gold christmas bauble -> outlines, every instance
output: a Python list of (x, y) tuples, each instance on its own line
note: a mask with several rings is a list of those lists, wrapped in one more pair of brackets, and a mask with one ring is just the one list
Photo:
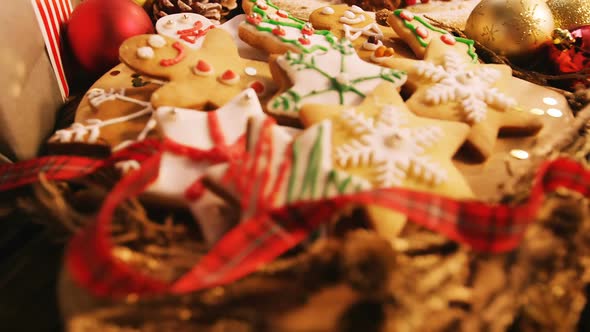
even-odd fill
[(590, 25), (590, 0), (548, 0), (547, 4), (551, 11), (554, 17), (555, 27), (572, 30), (585, 25)]
[(530, 55), (546, 43), (551, 41), (551, 37), (554, 26), (553, 15), (544, 0), (483, 0), (474, 8), (467, 21), (464, 33), (470, 38), (475, 40), (496, 53), (510, 57), (520, 57)]

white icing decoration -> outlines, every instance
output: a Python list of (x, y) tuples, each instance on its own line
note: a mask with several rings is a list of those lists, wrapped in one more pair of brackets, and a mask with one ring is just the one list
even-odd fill
[(354, 41), (362, 35), (367, 37), (374, 36), (379, 38), (383, 38), (383, 34), (377, 23), (372, 23), (363, 27), (357, 28), (352, 27), (344, 23), (342, 28), (343, 28), (345, 36), (348, 40)]
[(143, 46), (145, 47), (139, 47), (136, 52), (138, 57), (141, 59), (152, 59), (154, 56), (154, 52), (153, 48), (148, 46)]
[(190, 18), (188, 14), (181, 14), (182, 16), (178, 19), (179, 23), (184, 24), (191, 22), (191, 16)]
[(249, 76), (255, 76), (257, 75), (257, 71), (256, 68), (252, 67), (246, 67), (244, 70), (245, 74)]
[(126, 160), (115, 163), (115, 168), (119, 170), (122, 174), (126, 174), (130, 172), (131, 171), (140, 169), (141, 166), (138, 161), (134, 160)]
[(328, 6), (327, 6), (322, 9), (321, 13), (325, 15), (331, 15), (335, 13), (335, 11), (332, 7)]
[(164, 27), (169, 28), (173, 28), (176, 24), (173, 20), (169, 19), (168, 20), (167, 18), (166, 23), (164, 23)]
[(381, 40), (377, 40), (377, 44), (371, 43), (367, 41), (363, 43), (362, 48), (362, 49), (370, 51), (374, 51), (379, 47), (383, 45), (382, 41)]
[(501, 77), (501, 72), (495, 69), (478, 65), (471, 70), (458, 54), (453, 52), (448, 52), (443, 56), (443, 65), (438, 65), (425, 61), (419, 61), (416, 65), (417, 73), (421, 78), (435, 84), (425, 90), (424, 99), (429, 104), (437, 105), (456, 102), (464, 113), (466, 121), (470, 123), (478, 123), (486, 118), (489, 106), (502, 111), (515, 106), (517, 103), (515, 99), (506, 95), (493, 86)]
[(351, 11), (348, 10), (343, 13), (345, 14), (339, 18), (339, 22), (347, 24), (357, 24), (365, 21), (365, 15), (361, 14), (357, 15)]
[(354, 13), (364, 13), (364, 10), (358, 6), (356, 5), (352, 5), (349, 10), (353, 12)]
[[(79, 123), (75, 123), (69, 128), (56, 131), (51, 139), (61, 143), (72, 142), (86, 142), (92, 144), (96, 143), (100, 136), (101, 128), (112, 125), (132, 120), (147, 115), (151, 115), (154, 111), (150, 102), (139, 100), (125, 96), (125, 89), (114, 90), (113, 88), (108, 91), (96, 88), (90, 90), (87, 95), (88, 99), (90, 105), (96, 108), (103, 103), (108, 101), (119, 100), (135, 104), (143, 107), (143, 109), (127, 115), (106, 120), (94, 119), (88, 119), (85, 124)], [(143, 130), (138, 136), (136, 140), (143, 140), (151, 130), (155, 127), (155, 123), (150, 119)], [(120, 148), (119, 145), (112, 150)]]
[(384, 106), (376, 119), (365, 117), (351, 108), (339, 113), (343, 123), (351, 129), (358, 137), (336, 148), (335, 153), (336, 161), (342, 166), (363, 167), (370, 167), (374, 170), (375, 184), (381, 187), (387, 187), (400, 186), (409, 176), (430, 184), (438, 185), (446, 181), (448, 177), (446, 170), (440, 165), (425, 155), (425, 150), (434, 146), (443, 136), (443, 131), (439, 126), (407, 127), (407, 115), (391, 106)]
[(160, 48), (166, 45), (166, 41), (162, 36), (158, 35), (151, 35), (148, 40), (148, 44), (153, 48)]
[[(194, 28), (197, 21), (202, 23), (201, 31), (207, 29), (213, 25), (212, 21), (201, 15), (194, 13), (179, 13), (177, 14), (171, 14), (163, 17), (158, 20), (155, 25), (157, 33), (160, 35), (168, 37), (181, 42), (190, 48), (197, 49), (201, 47), (204, 40), (203, 37), (196, 39), (195, 43), (187, 42), (180, 38), (180, 36), (176, 31), (190, 29)], [(173, 22), (173, 24), (168, 24), (169, 20)]]
[[(186, 146), (201, 150), (209, 150), (217, 145), (211, 136), (208, 117), (208, 113), (190, 109), (167, 107), (159, 107), (154, 114), (155, 118), (165, 137)], [(159, 174), (155, 182), (148, 188), (148, 192), (179, 202), (185, 201), (184, 193), (191, 184), (202, 176), (206, 168), (212, 165), (211, 161), (197, 161), (165, 151), (162, 155)], [(225, 139), (226, 144), (233, 144), (245, 133), (247, 121), (250, 116), (263, 114), (258, 98), (250, 96), (256, 93), (251, 89), (246, 89), (223, 106), (214, 111), (217, 116), (221, 131)]]
[[(277, 114), (283, 116), (296, 117), (301, 103), (308, 103), (356, 105), (360, 103), (366, 94), (374, 90), (379, 84), (385, 80), (392, 82), (397, 86), (404, 84), (407, 77), (403, 72), (388, 68), (384, 68), (360, 59), (349, 41), (345, 41), (339, 45), (339, 49), (330, 49), (326, 53), (302, 54), (287, 53), (278, 57), (276, 62), (285, 72), (289, 79), (294, 85), (287, 91), (271, 99), (267, 107), (270, 113)], [(345, 74), (350, 85), (340, 93), (333, 85), (332, 78), (338, 77), (343, 78)]]

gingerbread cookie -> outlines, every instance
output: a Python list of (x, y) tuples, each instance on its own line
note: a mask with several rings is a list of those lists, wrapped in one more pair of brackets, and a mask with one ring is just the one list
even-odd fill
[(429, 23), (427, 19), (420, 15), (412, 13), (404, 9), (399, 9), (392, 12), (387, 21), (391, 27), (409, 46), (414, 52), (417, 58), (423, 59), (425, 55), (427, 46), (434, 39), (442, 39), (445, 43), (458, 51), (467, 54), (473, 63), (477, 62), (477, 55), (475, 52), (474, 41), (466, 38), (453, 37), (448, 31), (435, 27)]
[(415, 91), (407, 101), (407, 105), (415, 114), (426, 117), (463, 122), (471, 125), (471, 131), (466, 144), (476, 160), (483, 160), (490, 156), (500, 129), (522, 135), (534, 134), (542, 128), (542, 123), (538, 116), (522, 110), (517, 99), (510, 94), (511, 70), (509, 66), (501, 65), (472, 63), (470, 57), (457, 49), (451, 48), (439, 38), (433, 38), (430, 43), (424, 61), (406, 60), (399, 60), (397, 64), (408, 72), (409, 86), (414, 87)]
[(53, 153), (77, 153), (102, 157), (110, 154), (111, 150), (117, 150), (126, 146), (131, 143), (156, 134), (154, 130), (155, 123), (152, 117), (154, 109), (150, 102), (151, 94), (161, 86), (156, 80), (141, 77), (124, 65), (118, 65), (94, 84), (82, 99), (76, 111), (76, 116), (72, 125), (67, 128), (56, 131), (48, 141), (48, 149)]
[(270, 100), (267, 106), (267, 112), (285, 122), (298, 123), (298, 112), (301, 106), (308, 103), (318, 103), (330, 105), (355, 105), (360, 103), (367, 93), (371, 92), (376, 86), (385, 81), (391, 82), (395, 90), (406, 82), (406, 74), (402, 71), (378, 66), (364, 61), (360, 59), (349, 41), (343, 39), (325, 53), (303, 54), (297, 54), (290, 52), (275, 58), (271, 63), (271, 69), (273, 76), (280, 86), (280, 92)]
[(318, 51), (325, 51), (336, 42), (336, 38), (327, 30), (317, 30), (313, 28), (311, 24), (294, 17), (288, 12), (281, 9), (276, 6), (269, 0), (243, 0), (243, 8), (247, 15), (246, 20), (240, 24), (238, 32), (241, 39), (254, 47), (264, 50), (270, 54), (282, 54), (288, 51), (299, 53), (312, 53)]
[(359, 55), (363, 60), (378, 63), (382, 62), (383, 58), (392, 57), (408, 57), (413, 58), (413, 54), (405, 44), (389, 26), (382, 26), (376, 23), (375, 19), (358, 6), (349, 6), (343, 4), (339, 5), (332, 5), (317, 9), (310, 16), (309, 20), (316, 29), (330, 30), (338, 39), (345, 38), (351, 42)]
[(202, 109), (215, 109), (225, 104), (235, 96), (245, 89), (250, 87), (254, 89), (262, 101), (267, 101), (276, 89), (271, 77), (267, 63), (240, 58), (232, 37), (229, 33), (221, 29), (213, 29), (207, 33), (201, 48), (197, 50), (188, 48), (185, 44), (160, 35), (141, 35), (130, 38), (124, 42), (120, 49), (120, 57), (123, 62), (140, 72), (152, 76), (164, 78), (171, 81), (153, 93), (151, 100), (154, 107), (167, 106)]
[[(472, 191), (463, 177), (453, 164), (451, 159), (462, 144), (469, 131), (469, 127), (465, 124), (417, 117), (409, 111), (391, 83), (381, 83), (357, 108), (338, 105), (309, 104), (302, 107), (301, 118), (304, 125), (308, 126), (328, 120), (334, 125), (331, 139), (333, 146), (331, 155), (338, 169), (368, 181), (372, 188), (399, 187), (431, 192), (457, 198), (473, 197)], [(377, 207), (369, 207), (367, 211), (370, 219), (376, 228), (390, 236), (395, 236), (400, 226), (400, 215)]]

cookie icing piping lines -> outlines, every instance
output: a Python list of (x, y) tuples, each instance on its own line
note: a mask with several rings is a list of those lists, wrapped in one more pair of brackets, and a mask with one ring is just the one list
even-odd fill
[[(405, 27), (412, 31), (415, 37), (422, 47), (427, 47), (429, 43), (425, 40), (428, 36), (430, 31), (441, 33), (443, 36), (451, 34), (448, 31), (434, 27), (422, 17), (418, 15), (415, 15), (406, 10), (398, 9), (393, 12), (393, 14), (400, 18), (403, 22)], [(468, 48), (467, 53), (470, 57), (473, 63), (478, 63), (478, 57), (475, 51), (474, 41), (470, 39), (458, 37), (454, 37), (453, 41), (465, 44)], [(411, 22), (415, 20), (421, 25), (415, 25)]]
[(354, 28), (347, 24), (343, 24), (343, 29), (346, 39), (353, 41), (357, 39), (362, 35), (369, 36), (367, 37), (374, 36), (379, 38), (379, 39), (383, 37), (383, 34), (378, 24), (374, 22), (370, 24), (360, 28)]
[[(75, 123), (69, 128), (56, 131), (52, 138), (62, 143), (71, 142), (86, 142), (92, 144), (96, 143), (100, 135), (101, 128), (108, 126), (125, 122), (147, 115), (153, 115), (154, 111), (150, 102), (140, 100), (125, 96), (125, 89), (113, 89), (107, 90), (95, 88), (88, 91), (88, 99), (91, 106), (98, 107), (104, 102), (118, 100), (135, 104), (143, 107), (143, 109), (127, 115), (106, 120), (94, 119), (88, 119), (85, 124), (79, 123)], [(148, 121), (142, 131), (138, 136), (136, 141), (143, 140), (156, 125), (155, 119), (152, 117)], [(132, 141), (124, 141), (111, 149), (116, 151), (134, 142)]]
[(470, 70), (461, 59), (459, 55), (453, 52), (446, 52), (443, 57), (443, 65), (436, 65), (427, 61), (419, 61), (416, 65), (417, 74), (422, 78), (435, 84), (426, 88), (424, 98), (427, 103), (437, 105), (452, 102), (458, 102), (464, 114), (465, 120), (470, 123), (476, 123), (484, 120), (487, 115), (488, 105), (500, 111), (513, 107), (517, 104), (515, 99), (504, 94), (492, 86), (500, 79), (501, 73), (497, 70), (480, 66)]
[(355, 101), (359, 102), (383, 80), (388, 81), (400, 86), (406, 81), (407, 75), (402, 71), (382, 67), (362, 61), (358, 56), (349, 41), (343, 40), (333, 48), (324, 54), (296, 54), (288, 52), (277, 59), (278, 64), (285, 70), (295, 86), (269, 101), (269, 110), (281, 113), (287, 113), (298, 112), (301, 103), (312, 97), (320, 96), (324, 98), (315, 102), (329, 104), (351, 104), (345, 100), (346, 95), (352, 94), (356, 97)]
[[(296, 18), (289, 14), (280, 16), (273, 14), (269, 14), (269, 9), (278, 12), (280, 9), (270, 1), (266, 0), (261, 1), (249, 0), (255, 3), (252, 15), (245, 21), (249, 24), (253, 26), (259, 31), (272, 34), (284, 43), (292, 44), (303, 53), (312, 53), (318, 51), (327, 51), (330, 45), (335, 43), (336, 39), (330, 31), (326, 30), (312, 30), (307, 22)], [(278, 35), (276, 31), (280, 31), (283, 35)], [(284, 20), (280, 20), (281, 16)]]
[(430, 148), (443, 137), (442, 129), (437, 126), (424, 126), (416, 128), (406, 128), (407, 119), (405, 114), (396, 110), (394, 106), (384, 106), (376, 119), (366, 118), (352, 108), (344, 110), (339, 116), (357, 137), (335, 149), (335, 156), (337, 163), (343, 166), (359, 167), (358, 166), (372, 167), (375, 173), (376, 185), (380, 187), (390, 187), (402, 185), (403, 181), (410, 176), (430, 184), (438, 185), (446, 181), (448, 177), (447, 173), (443, 167), (425, 155), (425, 149)]

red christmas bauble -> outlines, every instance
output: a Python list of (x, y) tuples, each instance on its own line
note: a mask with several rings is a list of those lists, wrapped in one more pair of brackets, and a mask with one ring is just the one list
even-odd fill
[(115, 65), (119, 63), (119, 48), (123, 41), (132, 36), (140, 34), (153, 33), (154, 28), (150, 19), (144, 9), (131, 0), (86, 0), (76, 7), (72, 14), (67, 26), (67, 35), (70, 47), (75, 57), (84, 69), (95, 74), (103, 73)]

